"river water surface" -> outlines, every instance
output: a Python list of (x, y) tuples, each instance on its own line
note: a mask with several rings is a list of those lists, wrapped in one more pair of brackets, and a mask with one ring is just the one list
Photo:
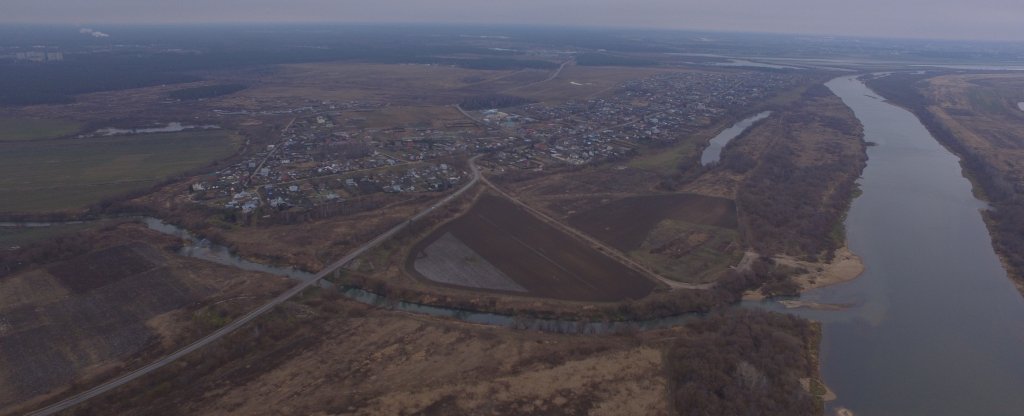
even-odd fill
[(716, 135), (709, 143), (709, 145), (703, 152), (701, 158), (701, 165), (707, 165), (719, 161), (721, 153), (725, 146), (732, 140), (741, 134), (757, 122), (767, 117), (772, 113), (769, 111), (765, 111), (740, 121)]
[(993, 250), (979, 210), (986, 206), (972, 196), (970, 183), (963, 177), (957, 159), (937, 143), (912, 113), (883, 101), (853, 76), (830, 81), (827, 86), (851, 107), (864, 126), (865, 140), (879, 144), (868, 149), (869, 160), (860, 183), (864, 194), (854, 200), (846, 222), (849, 245), (865, 262), (866, 272), (855, 281), (806, 293), (803, 300), (857, 305), (842, 312), (799, 310), (789, 311), (823, 322), (822, 370), (825, 381), (839, 396), (829, 407), (850, 409), (857, 415), (1024, 415), (1024, 301), (1008, 278)]

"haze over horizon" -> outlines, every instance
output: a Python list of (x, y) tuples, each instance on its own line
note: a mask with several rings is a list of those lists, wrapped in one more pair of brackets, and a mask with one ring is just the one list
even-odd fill
[(855, 2), (832, 0), (778, 0), (768, 3), (752, 0), (697, 1), (691, 0), (563, 0), (557, 1), (527, 0), (508, 2), (472, 0), (440, 0), (429, 2), (411, 2), (407, 0), (350, 1), (314, 0), (181, 0), (171, 3), (155, 0), (5, 0), (0, 23), (13, 24), (53, 23), (68, 24), (142, 24), (271, 22), (292, 23), (313, 22), (362, 23), (526, 24), (565, 26), (594, 26), (855, 36), (979, 40), (1024, 41), (1024, 3), (1017, 0), (979, 0), (969, 3), (957, 0), (864, 0)]

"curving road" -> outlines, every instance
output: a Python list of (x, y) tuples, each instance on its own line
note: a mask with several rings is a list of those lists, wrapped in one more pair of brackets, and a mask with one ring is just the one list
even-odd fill
[(481, 176), (475, 162), (482, 154), (468, 159), (473, 178), (461, 188), (407, 220), (386, 231), (323, 269), (312, 278), (302, 282), (263, 305), (210, 334), (156, 361), (85, 391), (28, 414), (33, 416), (52, 415), (96, 397), (150, 373), (179, 359), (184, 356), (220, 339), (288, 300), (309, 287), (317, 284), (323, 278), (401, 231), (413, 222), (418, 220), (434, 210), (461, 195), (477, 183)]

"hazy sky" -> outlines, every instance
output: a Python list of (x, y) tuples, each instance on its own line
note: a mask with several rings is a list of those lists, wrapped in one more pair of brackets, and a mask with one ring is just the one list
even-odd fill
[(0, 22), (32, 23), (53, 22), (77, 24), (96, 23), (143, 23), (285, 21), (512, 23), (563, 25), (646, 27), (709, 30), (799, 33), (964, 39), (996, 39), (1024, 41), (1024, 0), (0, 0)]

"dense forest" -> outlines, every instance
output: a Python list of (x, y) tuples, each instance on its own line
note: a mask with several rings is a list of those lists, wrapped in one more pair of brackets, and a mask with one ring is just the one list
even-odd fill
[[(759, 311), (742, 310), (698, 320), (686, 326), (687, 333), (670, 345), (666, 357), (670, 387), (670, 400), (676, 414), (685, 415), (761, 416), (820, 415), (823, 411), (820, 395), (823, 389), (814, 380), (817, 372), (816, 363), (809, 352), (817, 349), (818, 331), (811, 322), (792, 316)], [(810, 379), (813, 393), (802, 387), (800, 379)]]
[(937, 116), (927, 109), (928, 100), (920, 91), (919, 82), (930, 76), (922, 74), (893, 74), (885, 77), (865, 79), (867, 85), (890, 101), (911, 111), (940, 143), (960, 158), (961, 165), (975, 186), (979, 187), (993, 209), (983, 211), (995, 247), (1004, 258), (1011, 274), (1019, 280), (1024, 278), (1024, 205), (1020, 201), (1024, 200), (1024, 187), (1016, 186), (1010, 181), (981, 153), (974, 148), (962, 142)]
[[(760, 156), (739, 154), (728, 148), (723, 153), (722, 166), (747, 175), (736, 194), (741, 221), (746, 227), (746, 241), (758, 252), (764, 254), (788, 254), (816, 260), (822, 255), (829, 259), (833, 251), (844, 244), (843, 220), (856, 190), (856, 181), (866, 164), (865, 146), (861, 138), (861, 127), (849, 109), (822, 84), (807, 90), (801, 101), (771, 117), (782, 117), (783, 121), (777, 125), (787, 127), (774, 129), (769, 132), (775, 139)], [(737, 140), (745, 140), (752, 135), (746, 135)]]
[(213, 85), (188, 88), (172, 91), (168, 94), (169, 98), (180, 100), (194, 100), (217, 97), (234, 93), (245, 89), (246, 85), (236, 84), (221, 84), (219, 85)]
[(134, 39), (139, 42), (176, 42), (179, 49), (190, 51), (160, 49), (141, 43), (125, 49), (90, 48), (66, 52), (62, 61), (39, 63), (34, 62), (0, 61), (0, 105), (23, 105), (65, 103), (72, 102), (77, 94), (199, 81), (203, 78), (195, 74), (203, 71), (304, 62), (349, 61), (395, 64), (401, 63), (447, 65), (473, 69), (495, 70), (532, 68), (537, 69), (554, 69), (559, 63), (533, 59), (518, 59), (507, 51), (464, 44), (442, 44), (438, 41), (401, 33), (364, 34), (332, 41), (327, 46), (296, 47), (294, 43), (312, 42), (323, 43), (322, 37), (307, 34), (281, 33), (275, 38), (250, 38), (248, 34), (211, 33), (220, 43), (205, 39), (192, 38), (188, 33), (166, 34), (167, 39), (151, 39), (152, 34), (145, 32)]
[(199, 77), (165, 69), (161, 59), (140, 60), (135, 58), (110, 56), (108, 61), (88, 57), (44, 64), (0, 64), (0, 73), (5, 74), (0, 79), (0, 105), (24, 105), (70, 103), (74, 101), (74, 96), (78, 94), (111, 90), (116, 90), (199, 81)]

